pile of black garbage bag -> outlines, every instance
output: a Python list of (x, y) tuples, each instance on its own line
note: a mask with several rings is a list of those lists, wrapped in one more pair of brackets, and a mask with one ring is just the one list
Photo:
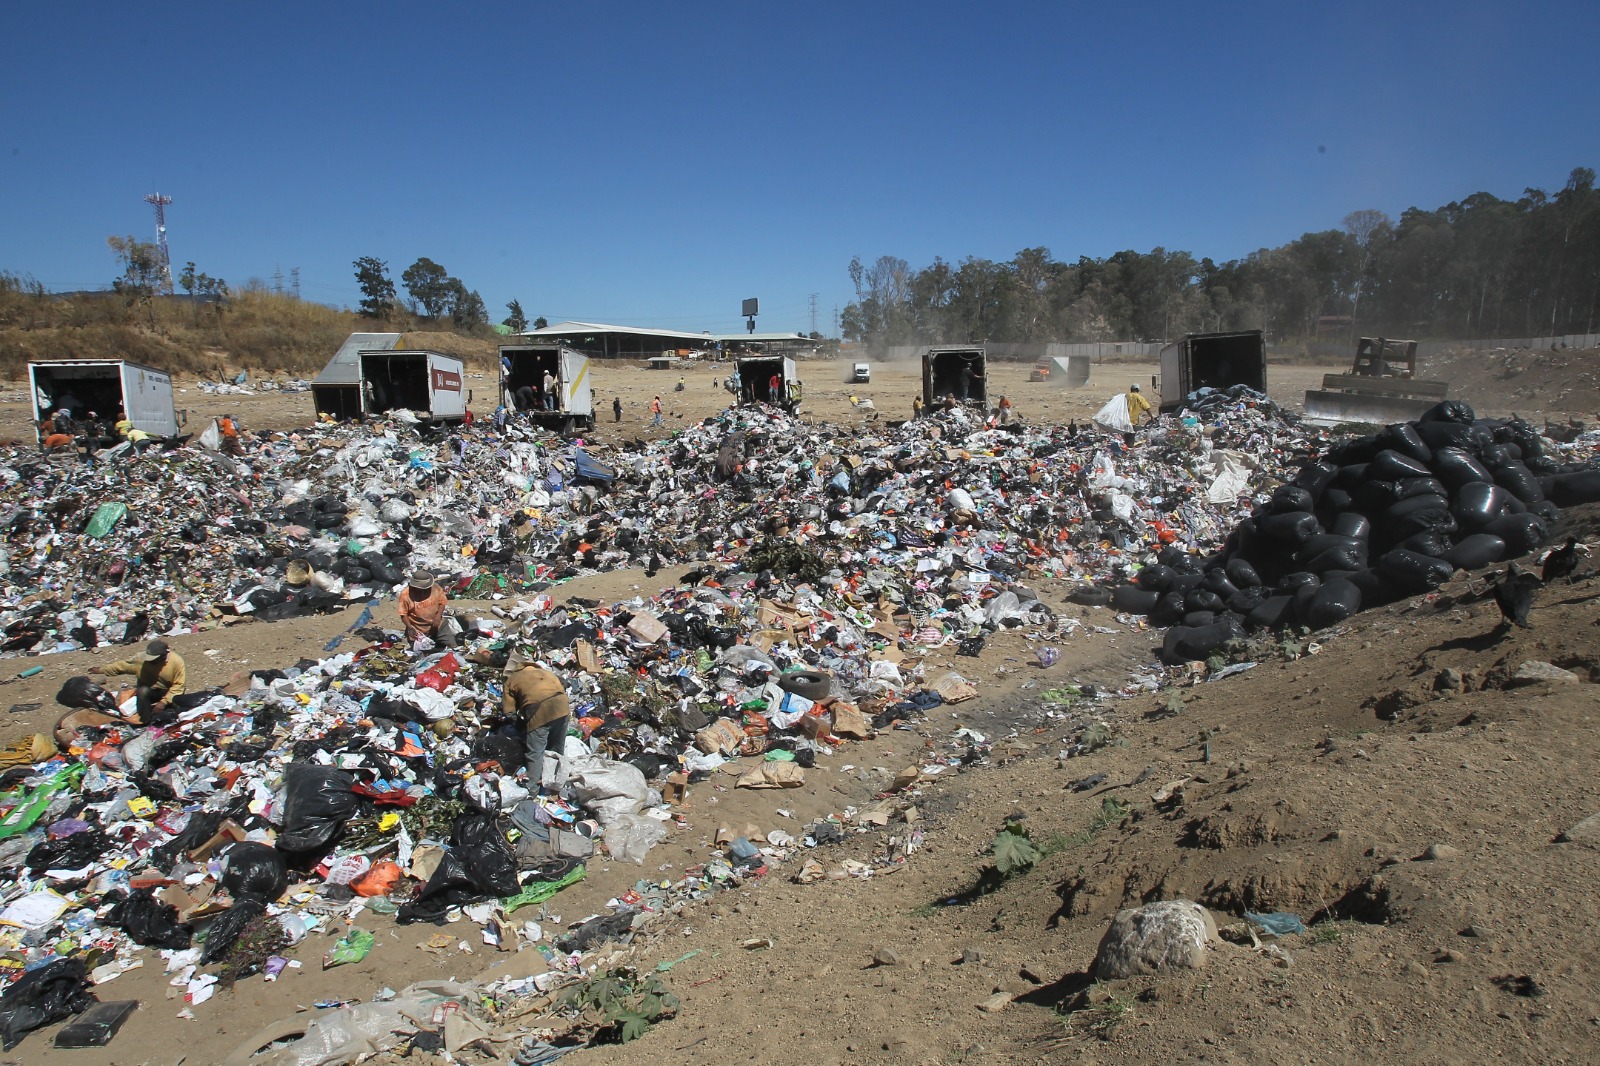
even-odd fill
[(1561, 507), (1600, 500), (1600, 470), (1591, 464), (1562, 464), (1546, 452), (1538, 430), (1523, 420), (1480, 419), (1460, 401), (1444, 401), (1413, 422), (1392, 424), (1378, 433), (1342, 441), (1308, 463), (1262, 507), (1235, 528), (1215, 555), (1203, 560), (1174, 547), (1166, 549), (1129, 584), (1111, 590), (1109, 605), (1168, 628), (1161, 653), (1169, 664), (1203, 658), (1251, 631), (1301, 625), (1314, 631), (1337, 623), (1358, 612), (1437, 588), (1458, 569), (1475, 569), (1531, 553), (1549, 541)]

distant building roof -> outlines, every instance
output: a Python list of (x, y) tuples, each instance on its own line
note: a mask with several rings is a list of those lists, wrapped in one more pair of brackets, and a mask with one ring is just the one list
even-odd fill
[(360, 379), (359, 352), (366, 350), (394, 350), (403, 334), (397, 333), (352, 333), (326, 365), (323, 370), (312, 383), (313, 387), (328, 386), (358, 386)]
[(531, 338), (567, 336), (577, 334), (622, 334), (648, 336), (705, 343), (714, 339), (711, 335), (703, 333), (576, 321), (565, 321), (539, 329), (528, 331), (518, 335)]
[(750, 333), (713, 334), (710, 339), (727, 343), (748, 342), (788, 342), (808, 344), (821, 343), (815, 341), (803, 334), (792, 332), (760, 332)]

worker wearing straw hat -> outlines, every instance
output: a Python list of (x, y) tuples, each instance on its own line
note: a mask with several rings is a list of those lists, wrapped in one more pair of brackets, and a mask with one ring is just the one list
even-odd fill
[(397, 600), (397, 607), (404, 626), (406, 641), (413, 642), (421, 636), (427, 636), (442, 645), (453, 646), (455, 639), (450, 627), (442, 626), (448, 614), (448, 601), (443, 589), (438, 586), (432, 573), (425, 571), (416, 571)]

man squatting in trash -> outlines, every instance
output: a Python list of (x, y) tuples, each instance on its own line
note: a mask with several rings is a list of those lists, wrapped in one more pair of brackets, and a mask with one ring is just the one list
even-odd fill
[(137, 712), (141, 721), (148, 721), (149, 714), (164, 709), (168, 701), (184, 693), (186, 685), (186, 664), (180, 655), (171, 651), (165, 641), (155, 640), (148, 644), (143, 654), (132, 659), (112, 663), (103, 667), (91, 667), (87, 673), (105, 676), (132, 676), (136, 678), (135, 686)]
[(571, 706), (562, 683), (555, 674), (538, 666), (526, 665), (508, 675), (502, 700), (502, 711), (507, 716), (517, 715), (523, 719), (525, 734), (526, 789), (536, 793), (542, 782), (544, 760), (547, 750), (561, 756), (570, 722)]
[(432, 573), (418, 570), (411, 578), (406, 589), (397, 597), (396, 606), (405, 630), (405, 639), (413, 643), (420, 635), (426, 635), (442, 646), (453, 647), (456, 642), (453, 634), (441, 629), (448, 612), (448, 601), (443, 589), (438, 586)]

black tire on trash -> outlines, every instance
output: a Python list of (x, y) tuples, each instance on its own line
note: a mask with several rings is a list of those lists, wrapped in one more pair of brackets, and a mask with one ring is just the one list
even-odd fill
[(1083, 606), (1104, 607), (1111, 603), (1112, 595), (1111, 590), (1103, 587), (1091, 585), (1084, 585), (1073, 590), (1067, 597), (1069, 602)]
[(832, 686), (832, 676), (824, 671), (805, 669), (797, 669), (782, 674), (779, 679), (779, 686), (782, 690), (793, 693), (813, 701), (821, 700), (830, 694)]

